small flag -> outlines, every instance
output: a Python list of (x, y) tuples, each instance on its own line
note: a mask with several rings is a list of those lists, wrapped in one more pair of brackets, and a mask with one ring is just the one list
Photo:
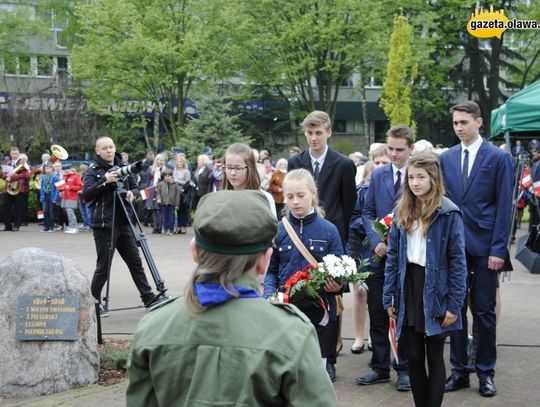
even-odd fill
[(521, 183), (523, 187), (524, 188), (528, 188), (532, 183), (532, 179), (530, 174), (525, 176), (524, 176)]
[(399, 365), (398, 352), (398, 344), (396, 336), (396, 322), (394, 318), (390, 318), (389, 324), (388, 337), (390, 342), (390, 346), (395, 359), (395, 363)]
[(150, 196), (150, 190), (151, 189), (147, 188), (140, 191), (140, 195), (143, 200), (147, 200)]
[(62, 179), (62, 180), (56, 182), (55, 185), (57, 189), (61, 191), (65, 189), (65, 180)]
[(43, 210), (38, 210), (37, 213), (37, 218), (38, 220), (43, 219), (44, 219), (44, 215)]
[(540, 181), (537, 181), (533, 183), (533, 189), (536, 196), (540, 198)]

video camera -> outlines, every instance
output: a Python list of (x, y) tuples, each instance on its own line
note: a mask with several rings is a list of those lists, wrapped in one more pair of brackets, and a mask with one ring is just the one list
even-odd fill
[(120, 177), (125, 176), (132, 174), (141, 172), (143, 168), (142, 164), (142, 160), (137, 162), (124, 166), (121, 167), (117, 166), (112, 167), (108, 172), (110, 172), (117, 173)]

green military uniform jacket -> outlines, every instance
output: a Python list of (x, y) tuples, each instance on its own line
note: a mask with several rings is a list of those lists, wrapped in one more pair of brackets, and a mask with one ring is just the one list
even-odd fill
[[(188, 309), (183, 299), (179, 299), (147, 315), (140, 323), (135, 334), (128, 366), (127, 406), (187, 406), (192, 407), (207, 406), (336, 406), (336, 394), (323, 365), (314, 327), (304, 315), (292, 305), (274, 305), (261, 298), (241, 298), (231, 300), (200, 313), (194, 313)], [(258, 284), (255, 278), (243, 276), (234, 283), (258, 290)]]

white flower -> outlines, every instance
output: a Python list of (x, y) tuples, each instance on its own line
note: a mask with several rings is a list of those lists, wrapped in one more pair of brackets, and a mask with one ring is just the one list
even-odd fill
[(344, 255), (342, 258), (343, 267), (345, 271), (345, 275), (348, 276), (352, 276), (356, 274), (357, 272), (357, 266), (355, 260), (349, 256)]

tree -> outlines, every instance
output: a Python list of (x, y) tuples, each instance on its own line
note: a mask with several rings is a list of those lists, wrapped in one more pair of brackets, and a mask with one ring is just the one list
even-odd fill
[(242, 134), (237, 123), (237, 118), (229, 113), (229, 104), (225, 104), (222, 97), (218, 96), (215, 92), (211, 92), (198, 98), (198, 110), (200, 117), (189, 121), (184, 131), (186, 137), (180, 145), (186, 152), (187, 158), (193, 158), (203, 153), (204, 147), (209, 146), (213, 148), (213, 153), (215, 157), (222, 157), (228, 146), (234, 143), (244, 143), (249, 144), (252, 139)]
[(448, 114), (448, 105), (464, 98), (478, 101), (483, 113), (485, 134), (489, 136), (491, 111), (502, 103), (511, 93), (511, 89), (519, 89), (531, 82), (540, 71), (535, 63), (540, 55), (535, 55), (540, 47), (540, 36), (538, 31), (507, 30), (500, 39), (495, 37), (483, 40), (470, 36), (466, 30), (467, 21), (477, 6), (487, 9), (493, 4), (495, 10), (504, 9), (508, 18), (529, 19), (538, 19), (539, 0), (532, 0), (529, 6), (522, 1), (502, 0), (495, 3), (485, 1), (473, 3), (460, 0), (440, 0), (428, 2), (428, 8), (434, 16), (433, 23), (425, 28), (423, 32), (427, 38), (433, 38), (429, 59), (433, 62), (429, 70), (421, 65), (420, 77), (413, 92), (417, 112), (423, 112), (423, 116), (429, 118), (431, 124), (440, 121), (449, 125)]
[(414, 80), (417, 74), (417, 66), (413, 58), (411, 46), (411, 40), (413, 33), (412, 27), (406, 17), (402, 15), (397, 15), (394, 20), (394, 30), (390, 39), (390, 49), (389, 53), (387, 73), (380, 104), (387, 115), (390, 119), (390, 125), (403, 124), (409, 125), (414, 129), (416, 126), (412, 117), (411, 98), (411, 93)]
[[(78, 6), (76, 13), (80, 22), (79, 38), (73, 49), (73, 70), (76, 77), (87, 82), (85, 93), (93, 108), (104, 114), (109, 114), (108, 106), (128, 100), (134, 100), (153, 103), (155, 113), (169, 137), (167, 142), (173, 146), (179, 142), (185, 122), (185, 102), (195, 82), (215, 78), (228, 70), (226, 51), (219, 34), (230, 28), (229, 8), (226, 1), (198, 0), (157, 0), (150, 2), (142, 0), (99, 0)], [(157, 131), (154, 135), (154, 147), (160, 146)]]
[(373, 1), (337, 0), (299, 0), (292, 2), (285, 0), (262, 0), (255, 2), (248, 0), (240, 0), (241, 12), (250, 20), (251, 41), (246, 47), (250, 63), (246, 67), (246, 77), (256, 84), (275, 88), (289, 100), (298, 100), (303, 111), (319, 109), (325, 111), (333, 118), (335, 114), (339, 88), (351, 76), (363, 54), (369, 51), (371, 41), (380, 35), (378, 28), (382, 27), (382, 11), (377, 2)]

